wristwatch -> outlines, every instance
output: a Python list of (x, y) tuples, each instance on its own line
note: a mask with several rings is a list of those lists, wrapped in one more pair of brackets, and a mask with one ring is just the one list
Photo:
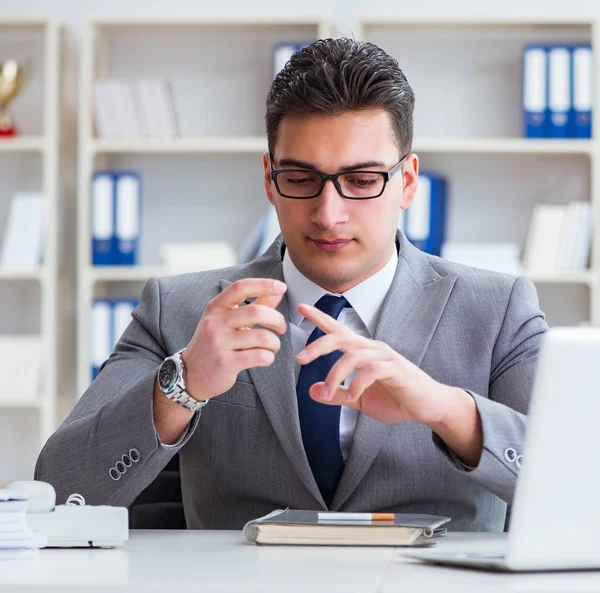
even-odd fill
[(190, 410), (195, 412), (205, 406), (209, 400), (199, 401), (186, 392), (185, 377), (185, 365), (182, 356), (183, 349), (173, 355), (165, 359), (161, 364), (157, 373), (157, 382), (160, 389), (169, 400), (173, 401)]

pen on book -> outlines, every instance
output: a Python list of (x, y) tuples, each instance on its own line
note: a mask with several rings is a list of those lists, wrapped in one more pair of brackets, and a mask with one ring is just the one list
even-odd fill
[(356, 513), (350, 512), (318, 512), (318, 521), (324, 520), (329, 521), (393, 521), (395, 517), (393, 513), (364, 513), (360, 512)]

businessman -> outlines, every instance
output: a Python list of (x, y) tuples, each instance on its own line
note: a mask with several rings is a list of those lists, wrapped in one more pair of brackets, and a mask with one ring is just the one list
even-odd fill
[(54, 484), (60, 502), (76, 490), (91, 504), (130, 505), (177, 451), (180, 455), (183, 500), (188, 528), (239, 528), (248, 520), (280, 508), (433, 513), (450, 516), (453, 530), (502, 530), (521, 464), (527, 410), (540, 338), (547, 327), (532, 284), (524, 279), (462, 266), (420, 252), (396, 229), (399, 210), (408, 208), (416, 193), (419, 159), (412, 151), (414, 94), (396, 61), (375, 45), (344, 39), (318, 41), (297, 53), (273, 81), (266, 104), (268, 151), (263, 157), (265, 194), (277, 212), (282, 234), (263, 256), (243, 266), (148, 281), (130, 324), (102, 371), (57, 432), (49, 440), (38, 459), (36, 477)]

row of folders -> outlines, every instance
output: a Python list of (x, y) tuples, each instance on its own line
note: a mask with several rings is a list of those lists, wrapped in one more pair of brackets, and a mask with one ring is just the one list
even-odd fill
[(523, 60), (523, 94), (524, 136), (530, 138), (592, 138), (593, 86), (593, 58), (591, 45), (554, 45), (550, 46), (530, 45), (525, 48)]
[(92, 181), (92, 210), (91, 214), (92, 254), (92, 264), (97, 266), (134, 265), (138, 264), (139, 240), (141, 221), (141, 204), (142, 188), (139, 173), (124, 171), (103, 171), (95, 174)]
[(137, 305), (137, 301), (129, 299), (98, 299), (93, 302), (91, 313), (91, 377), (92, 381), (96, 378), (102, 365), (109, 357), (113, 351), (118, 341), (131, 321), (131, 314)]

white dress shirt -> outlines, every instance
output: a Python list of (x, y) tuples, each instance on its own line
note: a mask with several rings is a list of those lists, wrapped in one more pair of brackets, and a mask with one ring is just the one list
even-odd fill
[[(343, 308), (338, 318), (339, 322), (361, 336), (371, 338), (373, 337), (380, 310), (386, 295), (392, 283), (397, 268), (398, 254), (394, 248), (392, 257), (380, 271), (342, 294), (353, 308)], [(305, 347), (307, 341), (315, 326), (298, 312), (297, 305), (301, 303), (313, 305), (323, 296), (330, 293), (304, 276), (295, 266), (286, 249), (283, 261), (283, 277), (288, 288), (286, 294), (289, 313), (292, 348), (294, 357)], [(346, 462), (350, 452), (354, 432), (359, 414), (358, 410), (342, 405), (340, 421), (340, 443), (343, 457)], [(295, 376), (297, 381), (299, 376), (300, 364), (295, 361)], [(353, 375), (343, 384), (349, 386)]]

